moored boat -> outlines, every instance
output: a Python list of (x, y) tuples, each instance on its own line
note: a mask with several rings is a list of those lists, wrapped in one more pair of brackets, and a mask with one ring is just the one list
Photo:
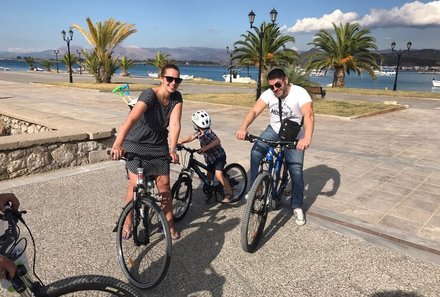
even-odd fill
[(222, 75), (223, 78), (225, 82), (240, 83), (256, 83), (256, 81), (250, 77), (247, 76), (245, 77), (240, 76), (240, 74), (239, 69), (235, 69), (230, 72), (230, 73)]
[(432, 82), (433, 87), (440, 87), (440, 80), (437, 80), (433, 79)]

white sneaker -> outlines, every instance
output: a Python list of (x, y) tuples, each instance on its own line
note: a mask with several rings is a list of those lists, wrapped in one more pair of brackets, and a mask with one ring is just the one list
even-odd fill
[(305, 216), (305, 215), (302, 209), (300, 208), (295, 208), (294, 211), (295, 223), (300, 226), (304, 225), (306, 223)]

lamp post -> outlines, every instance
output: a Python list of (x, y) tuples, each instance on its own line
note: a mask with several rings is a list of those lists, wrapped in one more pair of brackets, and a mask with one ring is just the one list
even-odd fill
[(72, 70), (71, 60), (70, 47), (70, 41), (71, 41), (73, 37), (73, 32), (71, 28), (68, 32), (68, 34), (70, 35), (66, 36), (66, 33), (63, 29), (61, 33), (64, 41), (66, 41), (67, 45), (68, 54), (69, 78), (69, 82), (72, 83), (73, 83)]
[(59, 51), (58, 49), (54, 49), (53, 51), (56, 56), (56, 69), (57, 73), (59, 73), (58, 60), (58, 55)]
[[(251, 11), (248, 15), (249, 20), (251, 29), (255, 29), (258, 33), (260, 43), (259, 46), (259, 60), (258, 71), (257, 90), (256, 99), (260, 98), (261, 92), (261, 80), (262, 64), (263, 46), (264, 30), (263, 23), (261, 23), (259, 32), (257, 27), (253, 26), (254, 21), (256, 16), (252, 9)], [(278, 12), (277, 12), (274, 7), (270, 12), (270, 16), (272, 24), (275, 24), (276, 19)]]
[[(398, 50), (400, 51), (395, 51), (394, 49), (396, 45), (397, 44), (393, 41), (391, 44), (391, 48), (393, 52), (396, 52), (398, 58), (397, 61), (397, 65), (395, 78), (394, 82), (393, 91), (396, 91), (397, 85), (397, 81), (399, 68), (400, 64), (401, 56), (403, 53), (401, 49)], [(409, 52), (411, 46), (412, 44), (410, 40), (407, 44), (407, 51)]]
[(77, 49), (76, 51), (78, 55), (79, 67), (80, 76), (82, 74), (82, 70), (81, 57), (81, 51)]
[[(230, 60), (229, 75), (230, 83), (232, 83), (232, 65), (233, 67), (232, 63), (233, 51), (229, 51), (229, 46), (227, 46), (226, 49), (227, 53), (230, 54)], [(234, 51), (236, 48), (237, 47), (234, 47)]]

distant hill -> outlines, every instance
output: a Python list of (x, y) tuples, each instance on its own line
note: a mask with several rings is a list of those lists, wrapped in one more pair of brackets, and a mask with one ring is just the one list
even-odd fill
[[(202, 62), (209, 62), (217, 64), (227, 64), (229, 60), (229, 55), (225, 49), (221, 49), (201, 47), (157, 48), (126, 47), (122, 46), (115, 49), (115, 55), (121, 57), (126, 56), (133, 60), (142, 61), (153, 58), (158, 51), (162, 51), (171, 55), (172, 58), (177, 61)], [(425, 49), (421, 50), (411, 50), (402, 54), (401, 59), (401, 66), (440, 66), (440, 50), (432, 49)], [(52, 49), (39, 52), (27, 53), (0, 52), (0, 58), (7, 59), (14, 59), (18, 57), (22, 57), (29, 56), (38, 59), (55, 59), (55, 55)], [(397, 65), (397, 54), (388, 50), (380, 50), (379, 53), (383, 58), (382, 65)], [(67, 50), (66, 46), (58, 49), (60, 52), (58, 55), (59, 59)], [(299, 52), (303, 61), (311, 51)], [(77, 55), (76, 50), (82, 49), (77, 46), (71, 46), (71, 53)]]

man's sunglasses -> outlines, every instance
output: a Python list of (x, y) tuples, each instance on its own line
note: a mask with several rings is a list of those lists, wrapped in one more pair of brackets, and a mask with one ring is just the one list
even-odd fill
[(278, 82), (273, 85), (269, 85), (269, 88), (273, 91), (276, 87), (277, 89), (281, 88), (282, 84), (281, 82)]
[(168, 83), (172, 83), (174, 80), (176, 84), (180, 84), (183, 80), (182, 78), (178, 78), (170, 76), (165, 76), (165, 78)]

